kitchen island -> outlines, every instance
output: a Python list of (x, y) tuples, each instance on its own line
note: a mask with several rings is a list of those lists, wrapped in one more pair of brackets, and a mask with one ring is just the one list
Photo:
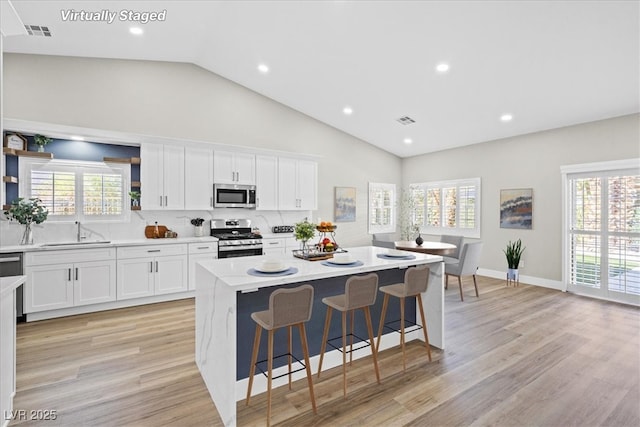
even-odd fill
[[(388, 249), (368, 246), (347, 249), (352, 256), (360, 262), (356, 267), (340, 266), (328, 266), (319, 261), (311, 262), (285, 255), (277, 256), (289, 266), (298, 270), (293, 274), (282, 276), (254, 276), (247, 274), (248, 270), (259, 265), (264, 256), (230, 258), (199, 262), (196, 269), (196, 363), (225, 426), (236, 426), (236, 402), (245, 397), (250, 356), (255, 325), (250, 318), (251, 312), (268, 309), (269, 294), (279, 287), (294, 287), (304, 283), (310, 283), (315, 290), (312, 317), (306, 326), (311, 358), (311, 370), (316, 373), (323, 326), (326, 309), (321, 301), (322, 297), (344, 293), (345, 280), (351, 275), (373, 272), (378, 273), (380, 286), (401, 282), (407, 267), (429, 263), (430, 269), (429, 287), (422, 297), (427, 321), (430, 344), (439, 348), (444, 348), (444, 270), (441, 256), (406, 252), (408, 259), (387, 259), (379, 257), (388, 253)], [(399, 334), (392, 332), (382, 336), (380, 350), (399, 345)], [(341, 363), (341, 354), (335, 350), (325, 355), (323, 368), (328, 369)], [(253, 390), (254, 394), (266, 391), (266, 378), (259, 374), (254, 379)], [(376, 332), (382, 300), (380, 296), (371, 311)], [(417, 322), (415, 306), (407, 305), (407, 319)], [(371, 354), (369, 347), (353, 353), (354, 358), (365, 357)], [(422, 339), (421, 330), (407, 333), (407, 340)], [(334, 320), (330, 337), (339, 335), (338, 322)], [(286, 336), (276, 334), (276, 341), (285, 346)], [(274, 387), (284, 384), (287, 378), (274, 379)], [(391, 310), (387, 315), (388, 320), (399, 319)], [(285, 371), (285, 367), (274, 369), (274, 377)], [(356, 321), (356, 335), (366, 337), (366, 333), (359, 333), (357, 325), (364, 322)], [(300, 345), (294, 339), (293, 348), (295, 354)], [(297, 372), (293, 378), (304, 378), (304, 372)], [(261, 349), (259, 358), (265, 355), (265, 350)], [(283, 353), (276, 348), (275, 354)]]

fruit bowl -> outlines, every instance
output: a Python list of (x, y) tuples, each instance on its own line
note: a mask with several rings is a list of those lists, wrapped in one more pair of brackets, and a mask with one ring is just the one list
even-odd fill
[(335, 231), (337, 227), (336, 225), (328, 226), (318, 226), (320, 225), (316, 226), (316, 230), (320, 232), (331, 232)]

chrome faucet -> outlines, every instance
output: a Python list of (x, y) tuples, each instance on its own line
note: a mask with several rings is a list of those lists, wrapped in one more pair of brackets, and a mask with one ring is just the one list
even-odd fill
[(81, 222), (79, 221), (75, 221), (75, 223), (77, 226), (77, 242), (81, 242), (82, 238), (81, 233)]

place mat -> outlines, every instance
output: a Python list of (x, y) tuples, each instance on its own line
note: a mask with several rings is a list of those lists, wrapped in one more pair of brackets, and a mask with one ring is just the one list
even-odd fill
[(285, 276), (294, 274), (298, 272), (298, 269), (295, 267), (291, 267), (286, 270), (278, 272), (271, 273), (265, 272), (261, 272), (251, 267), (248, 271), (247, 269), (247, 274), (258, 277), (272, 277)]
[(358, 267), (363, 265), (363, 261), (355, 261), (354, 263), (348, 264), (338, 264), (332, 263), (328, 261), (322, 261), (321, 264), (326, 266), (333, 267)]
[(414, 259), (417, 257), (413, 255), (395, 256), (390, 256), (386, 254), (378, 254), (377, 257), (382, 259), (391, 260), (409, 260)]

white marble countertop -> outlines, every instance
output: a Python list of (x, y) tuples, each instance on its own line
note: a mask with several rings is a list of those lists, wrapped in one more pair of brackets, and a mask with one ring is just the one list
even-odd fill
[(213, 242), (217, 242), (218, 238), (207, 236), (202, 237), (185, 237), (171, 238), (149, 239), (141, 239), (113, 240), (108, 243), (86, 244), (82, 244), (63, 246), (44, 246), (42, 245), (61, 242), (45, 242), (32, 245), (26, 245), (4, 246), (0, 247), (0, 253), (17, 252), (28, 252), (48, 250), (54, 250), (77, 249), (82, 248), (86, 249), (102, 247), (133, 246), (152, 245), (175, 244)]
[(407, 267), (420, 264), (432, 263), (444, 261), (441, 256), (422, 254), (409, 252), (405, 253), (416, 257), (412, 259), (381, 259), (376, 255), (388, 253), (389, 249), (370, 246), (345, 248), (355, 259), (361, 261), (363, 265), (355, 267), (332, 267), (323, 265), (321, 261), (308, 261), (297, 258), (290, 254), (282, 255), (268, 255), (269, 259), (281, 259), (287, 266), (298, 268), (298, 273), (285, 276), (254, 276), (247, 274), (248, 270), (257, 266), (266, 256), (259, 256), (200, 261), (200, 265), (227, 285), (234, 288), (238, 291), (250, 291), (265, 287), (347, 275), (390, 269)]
[(18, 276), (14, 276), (0, 277), (0, 298), (4, 298), (5, 294), (10, 294), (15, 289), (25, 282), (27, 276), (22, 275)]

